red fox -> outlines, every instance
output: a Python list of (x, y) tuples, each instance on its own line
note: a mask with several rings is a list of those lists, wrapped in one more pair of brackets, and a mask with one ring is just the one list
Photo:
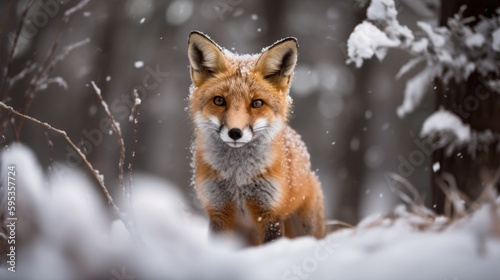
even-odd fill
[(254, 243), (261, 244), (283, 236), (292, 237), (307, 235), (322, 238), (325, 234), (325, 218), (322, 192), (319, 181), (310, 168), (310, 157), (301, 138), (287, 123), (291, 102), (289, 91), (298, 54), (298, 44), (295, 38), (286, 38), (263, 50), (259, 55), (238, 55), (220, 47), (207, 36), (197, 31), (192, 31), (188, 41), (188, 53), (192, 83), (190, 90), (190, 112), (195, 126), (194, 157), (194, 181), (196, 192), (209, 216), (210, 231), (216, 235), (235, 231), (242, 215), (250, 217), (256, 229)]

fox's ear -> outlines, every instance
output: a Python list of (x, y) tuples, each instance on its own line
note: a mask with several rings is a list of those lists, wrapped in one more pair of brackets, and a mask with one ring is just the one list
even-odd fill
[(298, 45), (295, 38), (286, 38), (273, 45), (263, 52), (256, 64), (256, 71), (261, 73), (263, 77), (273, 84), (279, 87), (288, 87), (290, 84), (294, 69), (297, 61), (298, 51)]
[(194, 31), (190, 33), (188, 41), (188, 55), (190, 63), (190, 70), (193, 83), (197, 86), (199, 85), (216, 74), (227, 70), (227, 63), (224, 55), (222, 52), (220, 47), (215, 44), (212, 40), (202, 33), (197, 31)]

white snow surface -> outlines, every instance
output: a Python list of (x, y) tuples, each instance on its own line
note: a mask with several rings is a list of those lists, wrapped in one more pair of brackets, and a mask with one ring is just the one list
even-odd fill
[[(378, 215), (369, 216), (355, 228), (336, 231), (320, 241), (308, 236), (291, 240), (284, 238), (260, 247), (243, 248), (233, 239), (215, 240), (208, 238), (207, 220), (189, 208), (188, 204), (169, 182), (145, 174), (134, 177), (133, 212), (143, 243), (133, 241), (121, 222), (111, 222), (104, 210), (104, 203), (93, 182), (74, 169), (65, 170), (65, 176), (44, 175), (32, 152), (24, 146), (16, 145), (1, 151), (2, 182), (6, 181), (5, 167), (13, 162), (17, 164), (20, 191), (23, 196), (35, 198), (36, 202), (28, 201), (18, 207), (29, 211), (18, 218), (33, 226), (31, 231), (23, 232), (24, 244), (18, 248), (17, 273), (12, 273), (0, 267), (0, 279), (113, 279), (117, 275), (127, 275), (123, 279), (369, 279), (497, 279), (500, 274), (500, 238), (494, 234), (492, 223), (499, 223), (498, 204), (495, 211), (488, 204), (468, 217), (453, 222), (445, 228), (446, 218), (427, 219), (408, 212), (404, 206), (397, 207), (391, 219)], [(5, 195), (5, 188), (0, 185), (0, 201)], [(427, 230), (418, 230), (424, 224)]]
[(471, 130), (470, 126), (464, 124), (460, 118), (456, 115), (449, 111), (442, 109), (435, 112), (426, 119), (421, 130), (420, 135), (423, 137), (427, 137), (432, 136), (439, 133), (448, 132), (452, 133), (455, 136), (458, 143), (466, 143), (470, 141), (471, 137)]

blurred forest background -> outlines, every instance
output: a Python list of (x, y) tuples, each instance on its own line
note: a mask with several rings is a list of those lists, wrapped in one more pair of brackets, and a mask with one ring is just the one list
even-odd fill
[[(119, 148), (115, 136), (101, 131), (100, 124), (106, 117), (93, 91), (91, 80), (98, 85), (122, 129), (127, 147), (132, 143), (133, 125), (127, 124), (133, 90), (137, 89), (142, 100), (137, 151), (134, 161), (134, 172), (148, 173), (164, 178), (180, 188), (196, 209), (200, 209), (191, 184), (190, 149), (192, 126), (186, 111), (188, 90), (190, 83), (187, 53), (187, 37), (190, 31), (199, 30), (209, 35), (220, 45), (238, 53), (254, 53), (284, 37), (293, 36), (299, 40), (299, 60), (291, 92), (294, 102), (291, 124), (303, 137), (311, 154), (313, 169), (317, 170), (325, 195), (328, 218), (354, 223), (368, 214), (390, 210), (398, 200), (390, 191), (384, 173), (405, 170), (404, 175), (428, 201), (430, 181), (429, 157), (421, 164), (407, 167), (411, 152), (422, 149), (416, 142), (423, 121), (433, 110), (432, 95), (428, 95), (418, 111), (402, 119), (397, 117), (396, 108), (402, 103), (405, 80), (396, 80), (395, 75), (409, 56), (402, 52), (391, 52), (382, 64), (374, 59), (359, 69), (347, 64), (346, 42), (354, 27), (366, 17), (366, 7), (362, 8), (359, 1), (210, 0), (206, 1), (182, 0), (169, 1), (151, 0), (118, 0), (92, 1), (64, 24), (63, 18), (66, 10), (81, 2), (74, 0), (37, 0), (25, 18), (26, 22), (13, 57), (10, 78), (26, 69), (26, 77), (12, 84), (7, 103), (17, 109), (22, 108), (36, 68), (43, 64), (57, 37), (61, 36), (55, 51), (59, 54), (70, 44), (76, 47), (51, 70), (50, 77), (61, 77), (50, 80), (48, 87), (40, 87), (26, 113), (65, 131), (76, 142), (81, 144), (94, 166), (100, 170), (112, 192), (117, 193)], [(20, 140), (33, 148), (42, 164), (47, 167), (52, 160), (79, 169), (75, 155), (64, 140), (40, 127), (26, 121), (20, 134)], [(15, 32), (27, 0), (1, 0), (0, 5), (0, 53), (1, 77), (4, 77)], [(408, 1), (397, 1), (400, 22), (415, 30), (415, 20), (436, 21), (439, 8), (431, 1)], [(5, 144), (15, 140), (16, 134), (9, 130), (1, 135)]]

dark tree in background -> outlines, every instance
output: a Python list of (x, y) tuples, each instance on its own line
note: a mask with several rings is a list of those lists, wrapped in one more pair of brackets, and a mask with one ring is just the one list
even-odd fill
[[(345, 122), (339, 123), (335, 130), (340, 130), (346, 136), (337, 144), (337, 149), (341, 150), (337, 155), (333, 155), (338, 157), (335, 173), (340, 177), (340, 184), (336, 186), (339, 190), (339, 199), (335, 206), (334, 212), (343, 220), (350, 223), (356, 223), (360, 217), (361, 203), (364, 180), (367, 170), (365, 167), (364, 156), (366, 152), (367, 142), (367, 136), (364, 130), (367, 124), (365, 113), (369, 108), (369, 100), (367, 95), (370, 90), (370, 84), (366, 82), (360, 82), (355, 84), (354, 91), (356, 93), (349, 96), (345, 99), (345, 107), (344, 111), (341, 115), (345, 118)], [(365, 66), (355, 72), (355, 76), (356, 80), (360, 81), (371, 74), (371, 62), (367, 62)], [(355, 16), (356, 20), (354, 24), (360, 23), (366, 13), (366, 9), (359, 8)]]
[[(440, 166), (439, 172), (435, 172), (432, 177), (433, 191), (433, 202), (436, 206), (436, 210), (440, 213), (444, 212), (445, 196), (439, 185), (442, 180), (442, 174), (448, 173), (454, 176), (457, 188), (472, 200), (477, 199), (483, 191), (483, 187), (492, 180), (500, 165), (500, 154), (498, 150), (498, 141), (492, 142), (487, 140), (482, 143), (478, 143), (478, 148), (472, 156), (465, 146), (447, 157), (444, 147), (433, 152), (433, 163), (439, 162)], [(489, 130), (494, 133), (500, 133), (500, 95), (490, 89), (486, 83), (486, 78), (499, 78), (497, 77), (484, 77), (475, 71), (466, 81), (459, 83), (452, 81), (445, 85), (440, 79), (436, 80), (435, 108), (438, 110), (442, 108), (451, 111), (461, 118), (464, 124), (469, 125), (473, 131), (482, 132)], [(453, 17), (464, 4), (468, 7), (464, 12), (465, 17), (474, 16), (475, 20), (469, 24), (474, 26), (481, 17), (491, 17), (500, 6), (500, 1), (482, 0), (442, 0), (441, 4), (440, 25), (445, 26), (449, 18)]]

